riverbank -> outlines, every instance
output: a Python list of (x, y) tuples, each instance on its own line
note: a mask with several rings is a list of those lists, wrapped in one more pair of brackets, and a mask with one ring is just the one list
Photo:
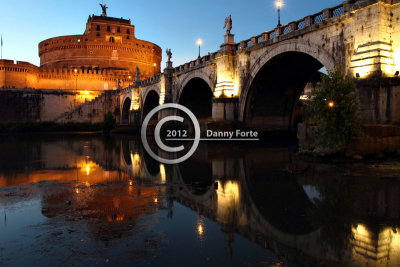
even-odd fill
[[(363, 136), (356, 141), (356, 143), (345, 152), (347, 157), (356, 157), (360, 158), (364, 156), (368, 156), (390, 154), (400, 155), (400, 127), (392, 125), (369, 125), (367, 124), (362, 127)], [(330, 155), (334, 153), (326, 149), (319, 148), (314, 146), (314, 131), (317, 125), (309, 123), (300, 123), (298, 129), (299, 152), (304, 153), (308, 153), (320, 155)]]
[(82, 132), (88, 132), (93, 133), (102, 131), (102, 124), (100, 123), (93, 124), (89, 123), (79, 123), (71, 122), (67, 123), (45, 122), (22, 122), (17, 123), (0, 123), (0, 134), (5, 134), (28, 133), (59, 133)]

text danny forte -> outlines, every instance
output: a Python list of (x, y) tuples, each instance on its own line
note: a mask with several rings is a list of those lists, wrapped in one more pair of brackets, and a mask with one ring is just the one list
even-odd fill
[(257, 131), (244, 131), (240, 130), (230, 131), (219, 131), (207, 130), (207, 138), (223, 138), (227, 139), (242, 138), (258, 138), (258, 136), (259, 136)]

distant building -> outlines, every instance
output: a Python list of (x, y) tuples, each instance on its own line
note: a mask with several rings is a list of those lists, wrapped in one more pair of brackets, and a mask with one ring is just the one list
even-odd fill
[(130, 20), (108, 17), (103, 14), (102, 16), (89, 16), (84, 34), (80, 35), (64, 36), (52, 38), (42, 41), (39, 45), (40, 67), (27, 62), (8, 60), (0, 60), (0, 88), (12, 88), (21, 89), (25, 88), (74, 90), (95, 96), (106, 90), (117, 89), (119, 80), (121, 88), (133, 83), (136, 76), (136, 67), (139, 67), (141, 79), (146, 79), (160, 72), (160, 65), (162, 58), (162, 51), (160, 47), (150, 42), (136, 39), (135, 34), (135, 27)]

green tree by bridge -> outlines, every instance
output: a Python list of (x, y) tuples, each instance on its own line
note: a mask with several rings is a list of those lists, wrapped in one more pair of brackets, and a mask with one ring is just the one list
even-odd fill
[(314, 89), (312, 93), (313, 99), (309, 107), (313, 115), (313, 121), (318, 123), (315, 133), (315, 146), (322, 147), (336, 152), (345, 150), (353, 144), (361, 134), (361, 129), (362, 121), (360, 113), (360, 105), (359, 96), (356, 90), (356, 84), (355, 79), (345, 74), (341, 67), (337, 67), (332, 71), (328, 73), (330, 75), (322, 77), (322, 81), (321, 88)]

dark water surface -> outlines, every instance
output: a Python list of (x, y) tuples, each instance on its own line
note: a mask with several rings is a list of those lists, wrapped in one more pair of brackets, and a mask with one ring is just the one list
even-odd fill
[(106, 139), (94, 136), (39, 136), (0, 137), (0, 266), (128, 266), (366, 266), (400, 266), (400, 158), (359, 161), (348, 161), (308, 159), (299, 156), (291, 145), (251, 144), (202, 144), (191, 159), (178, 165), (165, 165), (157, 163), (144, 153), (138, 137), (117, 137)]

